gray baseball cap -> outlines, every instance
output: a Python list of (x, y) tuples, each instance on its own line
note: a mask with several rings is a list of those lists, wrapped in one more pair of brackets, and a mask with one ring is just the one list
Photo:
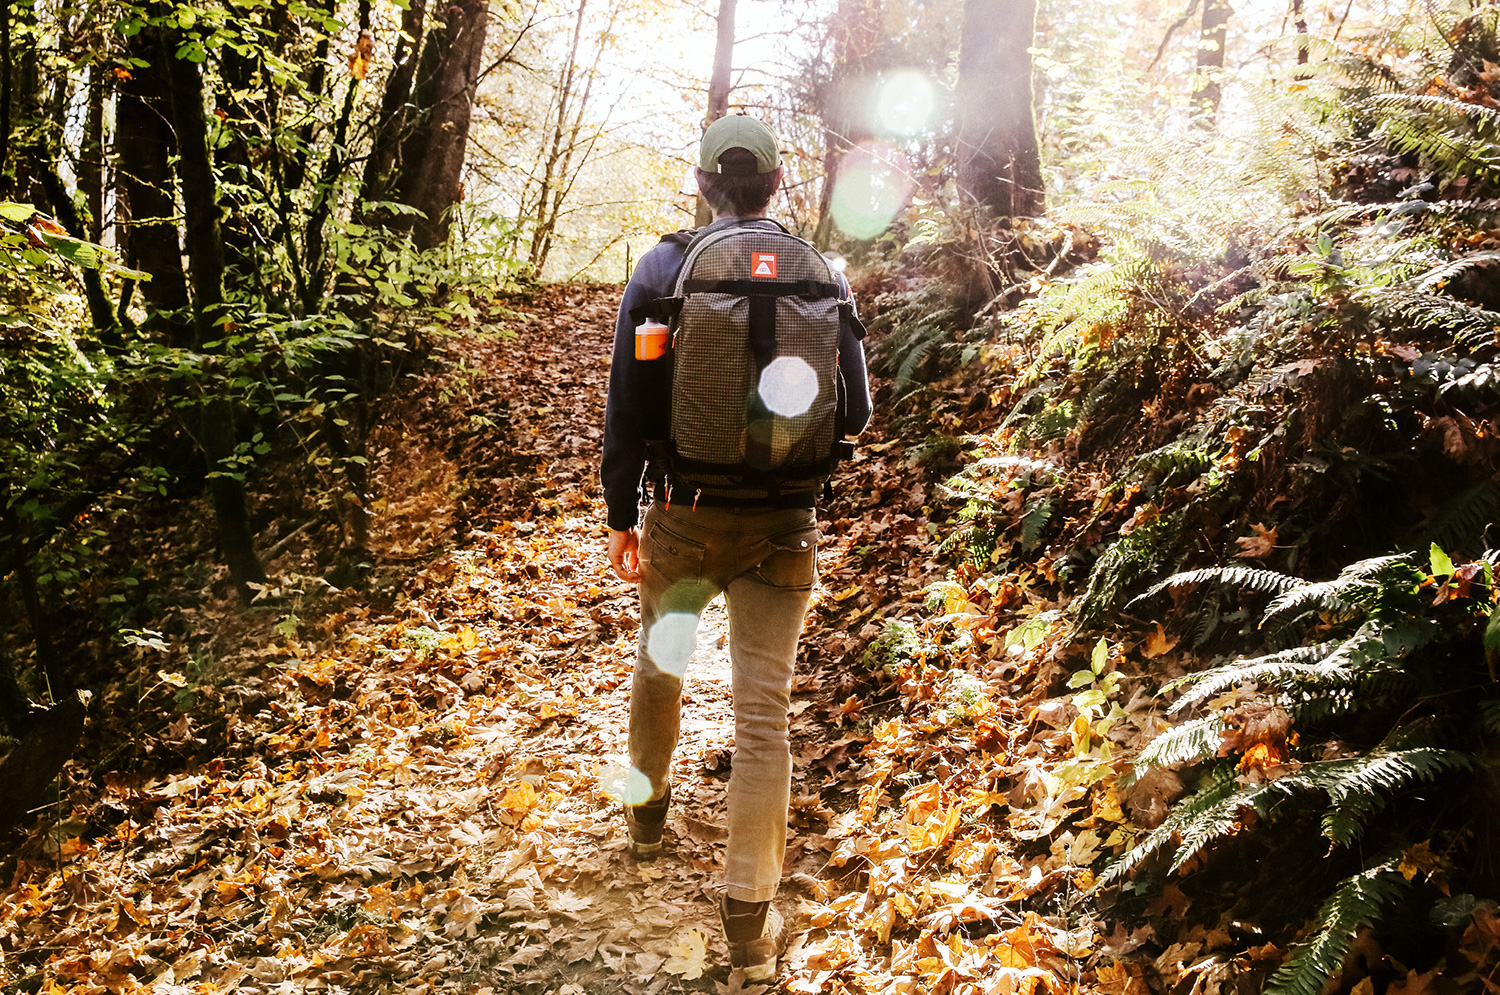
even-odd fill
[(706, 172), (720, 172), (719, 157), (730, 148), (743, 148), (752, 153), (756, 160), (758, 173), (763, 174), (775, 171), (781, 164), (781, 157), (775, 137), (768, 127), (757, 119), (742, 115), (733, 115), (720, 118), (708, 126), (701, 139), (699, 167)]

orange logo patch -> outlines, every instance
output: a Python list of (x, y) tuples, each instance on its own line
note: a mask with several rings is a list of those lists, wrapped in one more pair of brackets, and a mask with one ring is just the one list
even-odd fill
[(773, 253), (759, 252), (752, 252), (752, 277), (774, 279), (777, 275), (777, 255)]

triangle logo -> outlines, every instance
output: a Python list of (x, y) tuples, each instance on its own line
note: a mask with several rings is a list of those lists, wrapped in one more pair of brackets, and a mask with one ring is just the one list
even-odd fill
[(752, 252), (752, 278), (775, 279), (777, 275), (777, 257), (776, 253)]

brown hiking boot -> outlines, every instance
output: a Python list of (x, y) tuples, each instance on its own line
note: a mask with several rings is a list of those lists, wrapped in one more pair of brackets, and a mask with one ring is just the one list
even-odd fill
[(783, 938), (783, 919), (767, 902), (753, 903), (735, 901), (723, 895), (718, 902), (720, 918), (729, 952), (731, 968), (743, 971), (745, 980), (755, 982), (769, 981), (775, 979)]
[(630, 839), (630, 850), (636, 858), (649, 859), (657, 855), (662, 847), (662, 836), (670, 801), (671, 793), (670, 784), (662, 797), (637, 805), (626, 804), (624, 808), (625, 818)]

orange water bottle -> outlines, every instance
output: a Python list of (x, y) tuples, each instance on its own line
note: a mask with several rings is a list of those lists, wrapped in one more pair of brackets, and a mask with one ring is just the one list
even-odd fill
[(669, 326), (655, 319), (648, 319), (635, 328), (635, 359), (645, 361), (656, 360), (665, 355), (669, 332)]

